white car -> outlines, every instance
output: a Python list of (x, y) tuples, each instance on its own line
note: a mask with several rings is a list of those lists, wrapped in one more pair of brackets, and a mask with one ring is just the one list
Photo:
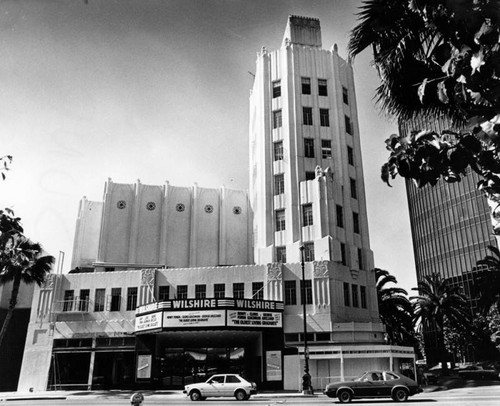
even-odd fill
[(186, 385), (183, 392), (190, 397), (191, 401), (203, 400), (209, 397), (234, 397), (238, 400), (248, 400), (252, 394), (257, 394), (257, 389), (256, 384), (247, 380), (239, 375), (235, 374), (217, 374), (219, 375), (214, 375), (205, 382)]

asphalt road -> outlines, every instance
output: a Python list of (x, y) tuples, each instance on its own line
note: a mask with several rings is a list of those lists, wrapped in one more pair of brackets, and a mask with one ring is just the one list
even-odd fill
[[(463, 388), (420, 394), (412, 397), (405, 403), (409, 406), (432, 406), (436, 405), (471, 406), (498, 406), (500, 402), (500, 385), (479, 387)], [(246, 404), (251, 405), (284, 406), (289, 405), (340, 405), (337, 399), (330, 399), (323, 395), (319, 395), (315, 397), (287, 396), (281, 395), (277, 397), (261, 394), (252, 398), (248, 401), (240, 402), (230, 398), (216, 398), (208, 399), (200, 404), (209, 405), (228, 406), (237, 405), (241, 406)], [(99, 405), (105, 406), (110, 405), (130, 405), (129, 397), (123, 393), (112, 396), (71, 396), (64, 399), (24, 399), (6, 398), (0, 401), (0, 405), (24, 406), (33, 405), (69, 405), (76, 406)], [(147, 396), (141, 406), (156, 405), (194, 405), (187, 397), (177, 395), (160, 395)], [(353, 400), (351, 405), (392, 405), (396, 404), (390, 399), (384, 400)]]

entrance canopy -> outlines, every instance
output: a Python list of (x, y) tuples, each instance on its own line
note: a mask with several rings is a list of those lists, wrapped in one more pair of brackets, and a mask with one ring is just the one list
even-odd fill
[(198, 329), (202, 328), (229, 329), (282, 329), (284, 302), (277, 301), (225, 298), (213, 299), (182, 299), (157, 302), (141, 306), (136, 309), (135, 330), (136, 334), (149, 334), (164, 331)]

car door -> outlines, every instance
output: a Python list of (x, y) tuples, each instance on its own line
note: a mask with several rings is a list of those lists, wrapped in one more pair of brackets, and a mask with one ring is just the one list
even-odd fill
[(224, 375), (214, 375), (207, 381), (206, 392), (205, 396), (222, 396), (223, 389), (224, 385)]
[(241, 382), (239, 378), (235, 375), (227, 375), (224, 387), (224, 396), (233, 396), (233, 395), (238, 387), (241, 387)]
[(376, 371), (366, 373), (358, 383), (355, 389), (355, 396), (362, 397), (374, 397), (383, 396), (385, 385), (382, 374), (383, 373)]

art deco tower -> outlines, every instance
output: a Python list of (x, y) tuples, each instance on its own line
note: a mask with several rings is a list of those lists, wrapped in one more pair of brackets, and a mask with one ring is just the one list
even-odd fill
[(250, 99), (250, 195), (254, 216), (254, 258), (256, 263), (287, 262), (300, 262), (299, 245), (304, 244), (306, 261), (321, 260), (335, 261), (354, 269), (372, 270), (373, 257), (369, 244), (367, 217), (353, 72), (351, 65), (339, 56), (335, 45), (329, 50), (322, 49), (320, 23), (318, 19), (290, 16), (280, 50), (270, 51), (263, 48), (257, 57), (255, 79)]

